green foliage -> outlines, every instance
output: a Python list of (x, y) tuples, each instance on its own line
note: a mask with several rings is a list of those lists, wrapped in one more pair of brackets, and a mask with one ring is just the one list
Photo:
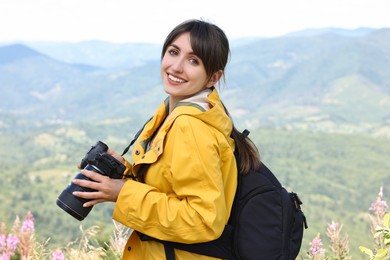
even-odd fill
[[(389, 38), (390, 30), (384, 29), (358, 37), (346, 37), (328, 34), (309, 37), (285, 37), (255, 40), (236, 45), (232, 50), (232, 58), (227, 71), (227, 87), (220, 92), (239, 129), (248, 128), (261, 153), (263, 160), (287, 188), (298, 193), (303, 201), (303, 208), (309, 223), (309, 228), (305, 233), (304, 244), (318, 233), (324, 233), (326, 224), (332, 221), (344, 223), (343, 228), (349, 235), (351, 255), (356, 259), (362, 256), (357, 246), (370, 244), (371, 240), (367, 235), (370, 229), (366, 213), (371, 201), (369, 194), (375, 194), (377, 186), (390, 187), (389, 170), (390, 138), (390, 77), (388, 71), (390, 60)], [(31, 210), (35, 216), (38, 240), (43, 241), (50, 237), (48, 247), (64, 247), (67, 242), (77, 240), (80, 223), (55, 205), (56, 199), (78, 170), (76, 166), (87, 150), (100, 139), (120, 153), (165, 96), (159, 77), (159, 56), (152, 60), (132, 60), (131, 65), (123, 66), (125, 46), (120, 46), (121, 57), (113, 59), (104, 54), (104, 61), (88, 61), (101, 64), (109, 60), (115, 63), (111, 68), (93, 68), (60, 62), (40, 54), (12, 60), (3, 59), (0, 65), (0, 89), (2, 96), (0, 107), (0, 202), (0, 220), (10, 223), (15, 216)], [(111, 216), (113, 204), (96, 205), (82, 224), (86, 227), (100, 226), (99, 245), (107, 241), (112, 230)], [(88, 43), (105, 53), (113, 46), (99, 43)], [(59, 54), (58, 49), (50, 52)]]
[[(252, 128), (264, 125), (294, 129), (320, 130), (325, 132), (360, 133), (389, 137), (390, 85), (390, 77), (387, 69), (390, 65), (389, 29), (384, 29), (354, 37), (348, 37), (336, 34), (320, 34), (307, 37), (296, 36), (246, 41), (232, 46), (232, 57), (226, 72), (226, 92), (222, 94), (225, 103), (236, 119), (237, 123)], [(131, 114), (133, 118), (141, 119), (153, 112), (156, 106), (167, 95), (162, 91), (159, 66), (160, 58), (157, 45), (121, 45), (97, 42), (69, 44), (31, 44), (43, 53), (57, 57), (60, 61), (39, 53), (24, 56), (20, 53), (31, 52), (26, 46), (18, 45), (19, 49), (11, 55), (6, 47), (0, 47), (0, 59), (4, 60), (0, 65), (0, 89), (3, 99), (0, 105), (0, 131), (13, 131), (9, 126), (13, 122), (23, 123), (25, 118), (35, 118), (34, 124), (54, 124), (70, 122), (97, 121), (127, 116)], [(102, 63), (106, 65), (87, 69), (81, 67)], [(72, 64), (76, 62), (85, 64), (83, 66)], [(11, 56), (12, 62), (6, 57)]]
[[(344, 228), (349, 235), (351, 252), (355, 259), (359, 259), (358, 245), (370, 244), (370, 238), (366, 235), (370, 228), (364, 213), (368, 208), (373, 198), (368, 194), (375, 194), (378, 186), (390, 187), (390, 181), (388, 173), (390, 166), (388, 159), (390, 152), (390, 144), (387, 139), (337, 134), (328, 134), (304, 131), (292, 131), (270, 128), (261, 128), (251, 131), (250, 136), (259, 147), (263, 160), (278, 177), (284, 186), (298, 193), (303, 201), (303, 209), (308, 220), (309, 228), (305, 233), (303, 245), (308, 243), (317, 233), (324, 233), (326, 224), (333, 220), (344, 224)], [(0, 146), (8, 148), (0, 150), (1, 160), (0, 199), (2, 203), (0, 219), (9, 224), (15, 216), (31, 210), (35, 216), (37, 238), (40, 242), (50, 237), (48, 248), (62, 247), (69, 241), (74, 241), (78, 235), (79, 222), (56, 206), (55, 202), (58, 196), (78, 171), (76, 166), (87, 151), (97, 140), (102, 140), (118, 151), (122, 151), (132, 136), (143, 123), (136, 124), (130, 119), (112, 119), (98, 124), (85, 122), (78, 125), (71, 124), (55, 126), (34, 127), (28, 132), (24, 131), (0, 135)], [(111, 222), (112, 204), (96, 205), (82, 223), (84, 227), (101, 226), (101, 244), (108, 240), (113, 227)]]
[(360, 246), (359, 249), (370, 257), (370, 259), (375, 260), (390, 259), (390, 213), (389, 213), (384, 216), (383, 220), (383, 224), (380, 226), (376, 226), (375, 229), (374, 238), (379, 239), (379, 247), (374, 250), (372, 250), (363, 246)]

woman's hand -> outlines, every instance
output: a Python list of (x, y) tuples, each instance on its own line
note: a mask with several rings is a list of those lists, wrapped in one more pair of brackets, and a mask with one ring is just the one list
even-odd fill
[[(114, 150), (110, 148), (109, 148), (106, 153), (110, 155), (123, 164), (124, 164), (124, 158), (118, 153)], [(78, 164), (77, 167), (78, 169), (82, 169), (81, 166), (81, 164)]]
[[(126, 180), (124, 179), (112, 179), (108, 177), (92, 171), (86, 170), (82, 170), (82, 174), (89, 178), (93, 180), (93, 181), (77, 179), (73, 179), (73, 183), (82, 187), (88, 188), (96, 190), (91, 192), (82, 192), (78, 191), (73, 193), (73, 195), (82, 198), (91, 200), (83, 204), (84, 207), (88, 207), (104, 202), (116, 202), (120, 191), (122, 188)], [(113, 154), (110, 155), (114, 156)]]
[(120, 154), (113, 150), (114, 149), (109, 148), (107, 151), (107, 155), (108, 154), (112, 156), (117, 160), (123, 164), (124, 164), (124, 159)]

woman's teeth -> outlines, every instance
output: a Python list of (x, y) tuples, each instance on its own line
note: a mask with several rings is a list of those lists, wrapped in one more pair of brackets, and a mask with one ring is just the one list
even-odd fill
[(175, 82), (182, 83), (186, 82), (185, 81), (185, 80), (180, 79), (173, 76), (169, 74), (168, 77), (169, 79)]

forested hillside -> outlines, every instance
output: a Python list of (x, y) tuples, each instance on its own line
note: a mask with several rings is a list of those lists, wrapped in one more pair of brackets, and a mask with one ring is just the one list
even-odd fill
[[(387, 139), (345, 135), (317, 133), (298, 131), (277, 130), (270, 128), (258, 128), (250, 134), (261, 151), (263, 161), (276, 173), (280, 180), (288, 189), (299, 193), (304, 203), (303, 208), (308, 220), (310, 228), (306, 231), (304, 243), (308, 243), (318, 232), (322, 233), (326, 232), (326, 224), (335, 221), (344, 224), (344, 229), (350, 236), (351, 251), (358, 255), (357, 246), (370, 244), (368, 213), (369, 204), (374, 200), (380, 186), (385, 186), (385, 195), (388, 199), (390, 183), (389, 177), (390, 162), (388, 158), (390, 151), (390, 144)], [(127, 145), (128, 134), (123, 132), (122, 127), (130, 122), (111, 122), (104, 125), (75, 125), (58, 128), (46, 128), (34, 133), (11, 134), (3, 134), (0, 138), (1, 151), (2, 163), (0, 200), (2, 201), (1, 220), (13, 221), (15, 215), (22, 215), (30, 209), (35, 216), (37, 225), (36, 229), (40, 239), (51, 237), (51, 244), (58, 245), (69, 242), (77, 235), (80, 223), (61, 210), (55, 203), (56, 199), (77, 171), (76, 165), (90, 146), (100, 139), (119, 151)], [(111, 221), (112, 205), (97, 205), (82, 224), (87, 226), (97, 223), (109, 233), (113, 227)]]
[[(226, 83), (220, 90), (222, 97), (239, 129), (248, 128), (261, 153), (262, 159), (273, 171), (287, 188), (300, 194), (309, 225), (303, 245), (304, 250), (316, 234), (326, 232), (326, 224), (335, 221), (344, 224), (344, 230), (349, 233), (352, 259), (364, 259), (357, 246), (371, 244), (368, 209), (378, 192), (380, 186), (384, 187), (385, 198), (389, 202), (390, 172), (390, 29), (360, 31), (356, 33), (330, 30), (324, 32), (296, 34), (270, 39), (249, 39), (233, 42), (231, 60), (226, 74)], [(38, 240), (43, 241), (50, 237), (50, 246), (64, 246), (79, 234), (79, 225), (90, 226), (98, 223), (105, 231), (98, 239), (105, 240), (113, 228), (111, 220), (112, 205), (97, 205), (82, 223), (74, 219), (55, 205), (56, 199), (78, 170), (76, 166), (92, 145), (100, 139), (116, 150), (121, 152), (138, 129), (165, 97), (159, 78), (159, 45), (118, 45), (107, 43), (89, 42), (80, 44), (26, 43), (0, 47), (0, 91), (2, 99), (0, 103), (0, 221), (10, 225), (17, 215), (21, 216), (32, 210), (35, 217)]]
[[(334, 33), (330, 30), (323, 34), (315, 34), (311, 36), (294, 35), (275, 38), (246, 40), (232, 44), (232, 56), (226, 72), (226, 83), (221, 94), (236, 120), (241, 126), (251, 127), (263, 125), (330, 132), (361, 133), (383, 136), (389, 134), (390, 88), (390, 44), (390, 29), (369, 30), (357, 35)], [(0, 106), (0, 111), (7, 114), (31, 117), (47, 122), (60, 121), (84, 121), (88, 118), (98, 120), (115, 116), (127, 116), (131, 113), (134, 117), (141, 117), (145, 113), (152, 113), (155, 107), (165, 96), (160, 86), (159, 65), (160, 54), (156, 51), (157, 45), (120, 45), (95, 42), (57, 45), (57, 52), (53, 52), (54, 45), (40, 45), (39, 52), (21, 44), (0, 47), (0, 89), (4, 98)], [(107, 54), (112, 53), (111, 67), (97, 66), (97, 62), (91, 63), (91, 56), (108, 62)], [(67, 54), (72, 51), (79, 54), (80, 59), (72, 59), (75, 63), (63, 61), (71, 60)], [(127, 58), (112, 64), (120, 54)], [(56, 58), (50, 57), (47, 53), (56, 54)], [(156, 54), (154, 60), (150, 56), (151, 52)], [(86, 63), (79, 63), (83, 56)], [(102, 51), (102, 44), (107, 52)]]

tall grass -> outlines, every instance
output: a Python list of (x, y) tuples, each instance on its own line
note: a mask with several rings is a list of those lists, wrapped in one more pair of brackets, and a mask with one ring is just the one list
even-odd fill
[(77, 239), (66, 244), (63, 248), (49, 249), (50, 238), (42, 243), (36, 241), (34, 233), (34, 221), (32, 213), (28, 212), (22, 224), (20, 225), (19, 217), (16, 217), (15, 221), (12, 227), (7, 234), (7, 229), (4, 223), (2, 223), (0, 233), (0, 260), (21, 259), (25, 260), (46, 259), (59, 260), (70, 259), (75, 260), (94, 259), (92, 260), (106, 259), (110, 260), (121, 259), (122, 255), (123, 249), (130, 234), (131, 230), (120, 224), (114, 221), (115, 228), (109, 241), (103, 246), (99, 245), (96, 239), (100, 232), (99, 226), (93, 226), (85, 229), (80, 225), (81, 236)]
[[(34, 217), (31, 212), (27, 212), (22, 222), (17, 215), (12, 227), (8, 229), (4, 223), (1, 223), (0, 230), (0, 260), (23, 259), (21, 260), (38, 259), (44, 259), (59, 260), (70, 259), (75, 260), (94, 259), (107, 259), (111, 260), (120, 259), (127, 240), (131, 233), (130, 229), (114, 221), (114, 229), (109, 241), (105, 242), (103, 246), (96, 241), (100, 231), (98, 225), (85, 229), (80, 225), (81, 236), (77, 239), (66, 244), (63, 248), (49, 249), (50, 238), (43, 242), (36, 241), (35, 234)], [(390, 260), (390, 215), (387, 203), (383, 198), (383, 188), (381, 187), (375, 201), (371, 203), (368, 214), (371, 222), (372, 229), (371, 233), (367, 235), (372, 237), (373, 244), (369, 247), (363, 246), (359, 247), (362, 253), (366, 255), (367, 259), (374, 260)], [(349, 240), (348, 235), (342, 231), (343, 225), (332, 220), (327, 226), (327, 231), (325, 237), (329, 242), (329, 246), (325, 248), (319, 232), (308, 245), (303, 245), (298, 259), (313, 260), (337, 259), (338, 260), (350, 260), (349, 249)]]

